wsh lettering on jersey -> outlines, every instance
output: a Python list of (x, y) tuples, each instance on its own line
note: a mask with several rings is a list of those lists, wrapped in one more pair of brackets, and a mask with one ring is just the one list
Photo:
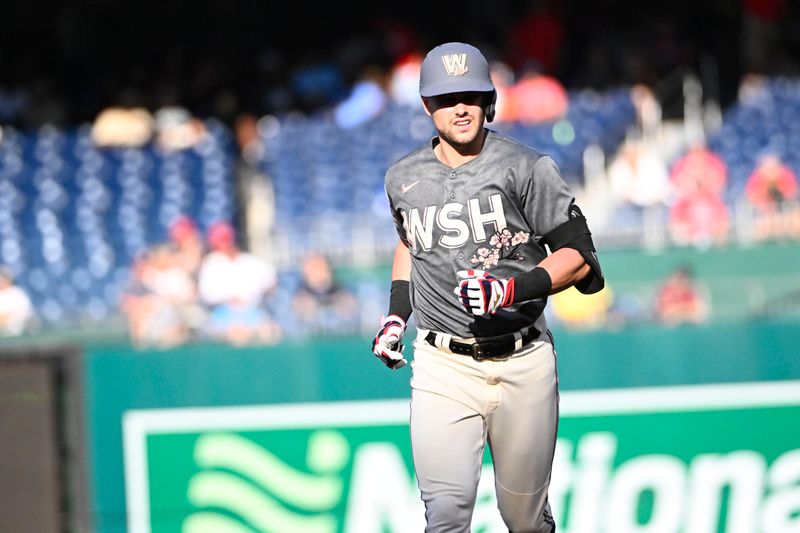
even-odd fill
[[(480, 199), (476, 198), (469, 199), (467, 205), (454, 202), (445, 204), (444, 206), (430, 205), (423, 208), (415, 208), (402, 212), (403, 224), (408, 240), (415, 251), (421, 249), (427, 251), (433, 247), (435, 237), (437, 244), (447, 248), (459, 248), (471, 240), (475, 243), (485, 242), (489, 236), (507, 226), (501, 194), (494, 194), (489, 197), (489, 205), (486, 211), (482, 211)], [(491, 226), (487, 234), (487, 225)]]

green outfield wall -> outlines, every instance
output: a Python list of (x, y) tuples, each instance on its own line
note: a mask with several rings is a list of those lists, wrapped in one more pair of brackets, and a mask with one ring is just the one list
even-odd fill
[[(95, 531), (104, 533), (141, 532), (230, 533), (255, 532), (420, 532), (421, 509), (414, 483), (408, 444), (407, 408), (409, 368), (391, 373), (370, 354), (368, 338), (307, 341), (262, 348), (234, 348), (214, 345), (189, 346), (169, 351), (140, 351), (124, 346), (95, 346), (86, 351), (86, 401)], [(617, 332), (555, 333), (563, 404), (552, 501), (561, 530), (569, 533), (682, 532), (788, 532), (800, 527), (800, 330), (795, 323), (773, 323), (666, 329), (646, 327)], [(488, 457), (474, 524), (474, 531), (502, 531), (494, 504)], [(691, 502), (706, 502), (705, 511)]]

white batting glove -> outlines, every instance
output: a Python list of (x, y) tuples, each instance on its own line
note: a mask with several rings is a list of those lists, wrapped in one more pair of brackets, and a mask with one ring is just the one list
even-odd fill
[(489, 315), (494, 314), (501, 308), (511, 305), (514, 299), (514, 279), (499, 279), (482, 270), (463, 270), (456, 273), (462, 279), (459, 284), (454, 290), (466, 310), (477, 316)]
[(391, 315), (381, 318), (380, 328), (372, 344), (372, 352), (388, 367), (395, 370), (399, 369), (406, 365), (407, 361), (402, 354), (404, 347), (401, 343), (406, 327), (406, 322), (401, 318), (395, 315)]

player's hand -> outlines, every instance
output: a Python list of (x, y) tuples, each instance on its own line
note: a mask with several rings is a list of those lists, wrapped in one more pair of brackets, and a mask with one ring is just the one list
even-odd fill
[(372, 344), (372, 351), (387, 367), (396, 370), (406, 365), (407, 361), (403, 357), (402, 352), (404, 347), (401, 343), (406, 326), (405, 320), (395, 315), (390, 315), (381, 319), (380, 328)]
[(463, 270), (456, 273), (461, 280), (454, 291), (466, 310), (477, 316), (489, 315), (494, 314), (501, 308), (511, 305), (514, 299), (514, 279), (499, 279), (482, 270)]

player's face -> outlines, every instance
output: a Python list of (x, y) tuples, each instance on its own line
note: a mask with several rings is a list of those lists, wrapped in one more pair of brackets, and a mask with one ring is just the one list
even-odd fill
[(485, 120), (484, 102), (485, 94), (477, 92), (464, 92), (447, 94), (423, 99), (426, 111), (431, 115), (434, 125), (443, 141), (458, 149), (463, 148), (469, 148), (481, 140), (480, 136)]

